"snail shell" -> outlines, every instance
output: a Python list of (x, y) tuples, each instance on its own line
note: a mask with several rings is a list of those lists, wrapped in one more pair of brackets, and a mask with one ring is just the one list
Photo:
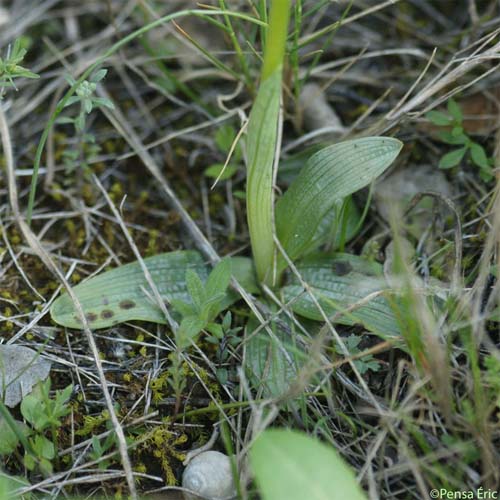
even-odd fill
[(182, 486), (199, 496), (184, 493), (186, 500), (193, 500), (201, 498), (208, 500), (230, 500), (236, 497), (236, 490), (233, 479), (230, 458), (225, 454), (215, 451), (205, 451), (194, 457), (189, 463), (184, 471), (182, 481)]

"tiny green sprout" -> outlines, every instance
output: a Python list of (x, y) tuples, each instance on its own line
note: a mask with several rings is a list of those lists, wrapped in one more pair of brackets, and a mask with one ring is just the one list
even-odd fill
[(176, 334), (177, 344), (180, 349), (188, 347), (193, 339), (205, 328), (210, 325), (219, 313), (226, 308), (225, 300), (227, 295), (226, 293), (231, 276), (231, 261), (228, 259), (224, 259), (217, 264), (211, 272), (205, 284), (196, 272), (190, 269), (186, 273), (186, 285), (191, 301), (187, 302), (177, 299), (172, 300), (172, 305), (177, 312), (181, 314), (182, 318), (180, 326)]
[(233, 148), (233, 144), (237, 136), (237, 132), (233, 126), (229, 124), (225, 124), (218, 128), (215, 134), (214, 139), (215, 144), (220, 153), (227, 157), (230, 155), (230, 163), (226, 164), (220, 163), (213, 164), (206, 168), (204, 172), (205, 176), (216, 179), (216, 182), (226, 180), (234, 176), (238, 170), (243, 156), (240, 144), (238, 142)]
[(24, 60), (27, 53), (27, 51), (22, 45), (21, 39), (16, 39), (11, 49), (5, 58), (0, 57), (0, 99), (2, 98), (4, 87), (11, 87), (17, 90), (13, 79), (22, 78), (37, 79), (39, 76), (19, 64)]
[(100, 69), (91, 75), (90, 80), (85, 80), (78, 84), (76, 80), (69, 74), (64, 77), (70, 86), (76, 86), (75, 95), (69, 98), (65, 104), (65, 108), (78, 103), (80, 104), (80, 112), (75, 119), (66, 117), (59, 119), (59, 123), (73, 123), (77, 132), (83, 132), (85, 125), (85, 117), (92, 112), (93, 109), (105, 107), (110, 109), (114, 109), (113, 103), (108, 99), (104, 98), (100, 98), (94, 95), (97, 88), (97, 83), (104, 79), (107, 73), (107, 69)]
[[(364, 374), (369, 371), (376, 372), (380, 370), (380, 365), (378, 361), (370, 354), (358, 359), (353, 362), (360, 374)], [(362, 337), (358, 335), (351, 334), (347, 337), (343, 339), (344, 343), (348, 350), (351, 356), (356, 356), (362, 352), (359, 347)], [(336, 350), (339, 355), (341, 355), (344, 353), (336, 346)]]
[[(52, 398), (50, 394), (51, 382), (48, 378), (45, 382), (40, 382), (33, 391), (22, 400), (20, 410), (25, 423), (16, 421), (8, 414), (3, 413), (3, 419), (0, 419), (0, 455), (9, 455), (15, 452), (19, 442), (23, 445), (25, 454), (23, 461), (26, 468), (32, 472), (36, 467), (45, 475), (50, 475), (53, 471), (53, 462), (56, 458), (57, 442), (57, 433), (62, 424), (61, 419), (70, 413), (70, 409), (68, 404), (73, 388), (71, 384), (63, 390), (58, 390)], [(46, 433), (50, 434), (51, 439), (47, 438)]]
[(439, 137), (442, 142), (458, 147), (442, 156), (439, 162), (439, 168), (444, 169), (448, 169), (457, 166), (464, 158), (467, 152), (469, 152), (472, 163), (480, 168), (480, 176), (485, 181), (490, 181), (493, 177), (492, 169), (495, 160), (487, 155), (483, 146), (470, 138), (464, 130), (463, 121), (463, 113), (457, 102), (451, 98), (447, 101), (447, 114), (440, 111), (432, 110), (426, 114), (426, 118), (435, 125), (441, 127), (446, 127), (447, 130), (440, 131)]
[(208, 342), (217, 346), (217, 353), (216, 357), (219, 365), (216, 372), (217, 378), (221, 384), (225, 384), (229, 377), (228, 369), (223, 365), (228, 362), (230, 354), (229, 347), (235, 347), (241, 342), (238, 333), (243, 329), (240, 327), (231, 327), (232, 323), (232, 316), (231, 311), (227, 311), (221, 323), (210, 323), (205, 328), (210, 334), (207, 339)]

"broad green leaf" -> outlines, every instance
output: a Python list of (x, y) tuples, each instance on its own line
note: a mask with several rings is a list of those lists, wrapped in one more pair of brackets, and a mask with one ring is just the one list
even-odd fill
[[(294, 260), (303, 255), (322, 220), (331, 208), (348, 196), (368, 185), (388, 168), (397, 156), (402, 147), (402, 143), (396, 139), (385, 137), (370, 137), (340, 143), (323, 149), (311, 157), (290, 187), (276, 205), (276, 228), (279, 239), (289, 257)], [(278, 272), (287, 266), (281, 257), (278, 266)]]
[[(0, 455), (7, 455), (12, 453), (16, 448), (19, 443), (19, 438), (16, 433), (11, 427), (7, 421), (0, 416)], [(12, 420), (21, 432), (21, 428), (24, 424), (15, 420)]]
[(294, 337), (287, 334), (281, 326), (275, 322), (271, 322), (269, 326), (274, 333), (273, 337), (263, 328), (259, 328), (260, 324), (253, 316), (248, 322), (246, 327), (248, 340), (246, 344), (245, 369), (251, 383), (255, 390), (262, 390), (263, 397), (267, 398), (282, 396), (289, 388), (291, 382), (295, 379), (304, 354), (292, 343)]
[(361, 489), (356, 480), (353, 470), (347, 465), (334, 448), (302, 433), (297, 431), (281, 429), (270, 429), (263, 432), (256, 440), (250, 450), (250, 463), (263, 499), (264, 500), (365, 500), (366, 496)]
[(39, 456), (50, 460), (54, 458), (55, 454), (54, 444), (45, 437), (41, 435), (35, 435), (33, 440), (34, 448), (38, 453)]
[[(0, 498), (12, 500), (21, 499), (21, 496), (15, 493), (16, 490), (22, 487), (30, 486), (30, 483), (24, 478), (16, 476), (12, 476), (6, 475), (0, 468)], [(32, 498), (30, 494), (22, 496), (23, 500)]]
[(37, 397), (31, 394), (25, 397), (21, 403), (21, 413), (25, 420), (31, 424), (35, 429), (40, 430), (47, 424), (47, 420), (42, 403)]
[[(297, 269), (304, 281), (311, 287), (311, 291), (327, 316), (331, 318), (339, 313), (334, 322), (341, 324), (349, 325), (360, 323), (368, 330), (384, 338), (401, 336), (399, 326), (390, 303), (383, 295), (379, 295), (360, 306), (350, 311), (345, 310), (373, 293), (389, 289), (383, 276), (381, 266), (356, 256), (345, 254), (338, 254), (334, 256), (322, 255), (312, 256), (297, 264)], [(318, 321), (324, 321), (323, 316), (311, 297), (304, 289), (296, 277), (292, 277), (282, 290), (286, 302), (292, 301), (290, 306), (294, 312), (306, 318)]]
[(463, 158), (468, 148), (464, 147), (452, 151), (444, 155), (441, 159), (439, 163), (439, 168), (444, 169), (451, 168), (459, 164)]
[(449, 116), (441, 112), (432, 110), (425, 114), (426, 118), (434, 124), (440, 126), (446, 126), (450, 125), (453, 121)]
[[(155, 302), (151, 291), (139, 262), (134, 262), (103, 273), (76, 286), (73, 289), (81, 303), (90, 325), (93, 329), (106, 328), (118, 323), (133, 320), (141, 320), (162, 323), (166, 322), (160, 308)], [(165, 253), (143, 259), (161, 296), (167, 303), (172, 299), (190, 302), (186, 284), (186, 271), (190, 269), (198, 274), (204, 282), (208, 274), (208, 270), (199, 253), (191, 251)], [(72, 328), (82, 328), (70, 297), (64, 293), (54, 303), (51, 308), (52, 319), (59, 324)]]
[[(76, 286), (73, 289), (81, 303), (90, 325), (94, 329), (106, 328), (125, 321), (140, 320), (164, 324), (166, 322), (161, 310), (154, 300), (140, 263), (136, 261), (103, 273)], [(168, 304), (172, 303), (175, 309), (188, 315), (194, 314), (194, 308), (191, 304), (191, 299), (186, 282), (186, 272), (189, 270), (198, 276), (203, 285), (207, 280), (209, 268), (199, 253), (192, 251), (179, 251), (156, 255), (143, 260), (163, 300)], [(232, 257), (223, 260), (229, 260), (232, 274), (249, 293), (259, 293), (252, 261), (244, 257)], [(70, 328), (82, 328), (70, 297), (64, 293), (54, 303), (51, 308), (52, 319), (57, 323)], [(230, 291), (222, 301), (220, 310), (224, 309), (240, 298), (237, 293)], [(200, 285), (192, 281), (193, 290)], [(227, 280), (227, 274), (222, 279)]]
[(339, 247), (342, 241), (346, 243), (355, 236), (358, 229), (361, 215), (351, 196), (341, 202), (336, 204), (323, 218), (320, 222), (314, 235), (303, 251), (304, 256), (305, 255), (315, 250), (320, 246), (326, 243), (330, 245), (330, 247), (334, 249)]
[(259, 281), (270, 281), (274, 258), (273, 223), (272, 219), (273, 201), (273, 169), (277, 139), (282, 81), (281, 66), (262, 82), (250, 114), (246, 143), (247, 162), (247, 217), (253, 254)]
[(237, 256), (230, 258), (231, 262), (232, 275), (248, 293), (259, 294), (260, 290), (257, 280), (254, 264), (252, 259), (247, 257), (241, 257)]

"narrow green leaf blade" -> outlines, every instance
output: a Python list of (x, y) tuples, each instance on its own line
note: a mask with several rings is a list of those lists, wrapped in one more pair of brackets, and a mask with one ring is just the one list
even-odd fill
[[(289, 257), (293, 260), (303, 255), (323, 218), (332, 207), (349, 195), (368, 185), (388, 168), (400, 152), (403, 144), (398, 140), (387, 137), (369, 137), (336, 144), (323, 149), (311, 157), (294, 182), (276, 205), (276, 227), (279, 239)], [(278, 266), (278, 270), (282, 270), (285, 265), (282, 260)]]
[[(165, 323), (165, 319), (159, 307), (154, 301), (151, 291), (139, 262), (133, 262), (96, 276), (74, 287), (73, 289), (81, 303), (90, 325), (94, 329), (106, 328), (124, 321), (138, 320)], [(178, 251), (158, 255), (143, 259), (161, 296), (167, 303), (172, 299), (190, 302), (186, 284), (186, 270), (193, 270), (205, 281), (208, 274), (207, 267), (199, 253), (192, 251)], [(56, 323), (71, 328), (82, 328), (70, 297), (64, 293), (51, 306), (51, 316)]]
[(353, 471), (338, 454), (334, 448), (304, 434), (296, 431), (281, 429), (272, 429), (264, 431), (257, 439), (250, 450), (251, 467), (264, 500), (363, 500), (367, 498), (357, 483)]

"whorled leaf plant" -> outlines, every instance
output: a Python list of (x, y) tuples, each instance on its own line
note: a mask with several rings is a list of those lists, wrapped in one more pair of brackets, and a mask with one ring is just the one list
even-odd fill
[[(311, 156), (283, 196), (274, 204), (273, 192), (279, 155), (282, 78), (290, 4), (290, 0), (273, 0), (271, 7), (260, 86), (250, 115), (246, 143), (247, 177), (247, 214), (253, 258), (233, 257), (230, 263), (231, 273), (249, 293), (259, 293), (261, 284), (282, 289), (282, 296), (294, 302), (292, 308), (296, 314), (315, 320), (324, 320), (315, 303), (306, 297), (300, 283), (283, 276), (288, 260), (277, 252), (274, 237), (275, 233), (289, 260), (294, 261), (312, 285), (310, 289), (329, 316), (338, 310), (336, 321), (347, 324), (362, 323), (366, 329), (382, 336), (397, 336), (396, 322), (386, 302), (376, 294), (388, 288), (382, 276), (372, 277), (359, 257), (352, 256), (347, 272), (337, 273), (339, 256), (324, 255), (319, 258), (310, 256), (303, 264), (299, 261), (323, 244), (328, 234), (324, 226), (330, 216), (351, 194), (368, 185), (389, 167), (401, 150), (402, 142), (388, 137), (370, 137), (352, 140), (326, 147)], [(210, 289), (209, 271), (200, 254), (193, 250), (161, 254), (143, 260), (162, 299), (174, 308), (173, 317), (184, 325), (179, 331), (184, 331), (182, 349), (196, 339), (196, 335), (215, 319), (216, 315), (239, 298), (235, 292), (221, 285), (215, 305), (211, 303), (209, 315), (205, 306), (209, 296), (201, 302), (196, 291)], [(161, 308), (156, 302), (140, 263), (135, 262), (102, 274), (74, 287), (92, 328), (105, 328), (124, 321), (139, 320), (167, 323)], [(59, 324), (73, 328), (81, 327), (68, 295), (61, 295), (51, 307), (52, 318)], [(369, 294), (379, 297), (361, 307), (349, 308), (352, 304)], [(369, 288), (359, 288), (362, 282), (369, 283)]]

